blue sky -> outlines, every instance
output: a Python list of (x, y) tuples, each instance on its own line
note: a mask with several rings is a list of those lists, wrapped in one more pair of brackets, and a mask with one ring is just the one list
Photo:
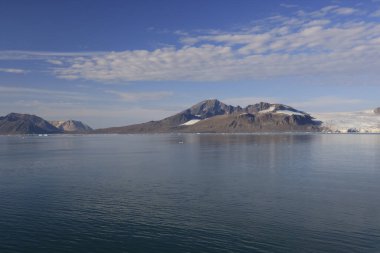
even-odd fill
[(263, 101), (287, 104), (308, 112), (351, 111), (380, 107), (380, 0), (356, 1), (319, 1), (201, 0), (183, 1), (179, 0), (71, 1), (57, 1), (45, 0), (27, 1), (13, 0), (0, 2), (0, 115), (17, 112), (37, 114), (49, 120), (68, 119), (82, 120), (94, 127), (116, 126), (158, 119), (171, 115), (204, 99), (216, 98), (233, 105), (245, 105)]

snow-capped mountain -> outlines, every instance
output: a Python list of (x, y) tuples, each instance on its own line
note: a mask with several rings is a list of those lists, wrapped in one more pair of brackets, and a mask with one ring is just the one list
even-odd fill
[(227, 105), (215, 99), (211, 99), (200, 102), (181, 112), (172, 116), (159, 121), (151, 121), (146, 123), (120, 127), (101, 129), (95, 131), (101, 133), (141, 133), (164, 132), (266, 132), (289, 131), (321, 131), (320, 126), (321, 122), (317, 121), (309, 114), (285, 105), (267, 103), (263, 102), (245, 107)]
[(221, 102), (215, 99), (209, 99), (196, 104), (185, 110), (174, 115), (158, 121), (154, 121), (126, 126), (92, 130), (92, 128), (82, 122), (73, 120), (63, 121), (53, 121), (49, 122), (35, 115), (12, 113), (0, 118), (0, 134), (39, 134), (62, 133), (82, 133), (86, 132), (97, 133), (167, 133), (172, 132), (195, 133), (241, 133), (264, 132), (325, 132), (348, 133), (380, 133), (380, 107), (372, 110), (353, 112), (323, 113), (316, 113), (312, 116), (308, 113), (304, 112), (283, 104), (274, 104), (263, 102), (244, 107), (228, 105)]

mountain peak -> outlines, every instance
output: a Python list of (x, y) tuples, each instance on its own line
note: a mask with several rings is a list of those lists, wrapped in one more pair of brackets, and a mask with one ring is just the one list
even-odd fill
[(39, 117), (34, 115), (15, 113), (10, 113), (4, 117), (0, 117), (0, 134), (31, 134), (54, 133), (58, 133), (63, 132), (58, 129), (43, 119)]
[(10, 120), (14, 120), (22, 118), (38, 118), (38, 116), (28, 114), (16, 113), (12, 112), (5, 116), (5, 118), (9, 119)]
[(21, 113), (17, 113), (13, 112), (8, 114), (4, 117), (1, 118), (8, 120), (9, 121), (26, 120), (32, 121), (35, 122), (39, 121), (43, 121), (43, 119), (42, 118), (35, 115)]
[(50, 123), (59, 129), (68, 132), (82, 132), (91, 131), (92, 129), (91, 127), (87, 125), (80, 121), (74, 120), (69, 120), (65, 121), (51, 121)]
[(232, 113), (236, 111), (238, 107), (234, 107), (230, 105), (227, 105), (216, 99), (208, 99), (196, 104), (186, 111), (188, 111), (193, 115), (202, 119), (218, 115), (227, 114), (228, 114)]
[(376, 114), (380, 114), (380, 107), (376, 108), (374, 110), (375, 115)]
[(207, 99), (200, 102), (201, 103), (212, 103), (221, 102), (217, 99), (211, 98), (213, 99)]
[(204, 100), (198, 103), (191, 107), (194, 108), (192, 107), (206, 106), (210, 107), (215, 106), (219, 106), (217, 105), (223, 104), (223, 105), (225, 104), (220, 101), (216, 99), (206, 99), (208, 100)]

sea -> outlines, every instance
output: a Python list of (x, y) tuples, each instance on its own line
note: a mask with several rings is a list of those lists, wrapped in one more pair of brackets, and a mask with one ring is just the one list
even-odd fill
[(380, 252), (380, 135), (368, 134), (178, 134), (6, 136), (0, 136), (0, 253), (35, 252), (157, 252), (161, 253), (186, 252)]

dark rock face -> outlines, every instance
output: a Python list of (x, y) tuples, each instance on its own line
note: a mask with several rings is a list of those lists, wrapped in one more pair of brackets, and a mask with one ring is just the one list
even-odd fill
[(61, 133), (62, 131), (51, 124), (47, 121), (37, 116), (33, 115), (13, 113), (11, 113), (4, 117), (0, 117), (0, 134), (44, 134)]
[(347, 133), (357, 133), (360, 131), (358, 129), (354, 128), (349, 128), (351, 129), (347, 129)]
[(213, 100), (207, 100), (199, 103), (186, 110), (197, 117), (201, 119), (212, 117), (217, 115), (221, 115), (234, 113), (237, 112), (242, 111), (242, 108), (229, 105), (227, 105), (215, 99), (211, 99)]
[(226, 133), (238, 133), (261, 132), (301, 131), (319, 131), (319, 124), (313, 121), (312, 118), (305, 117), (298, 115), (286, 115), (267, 113), (252, 114), (246, 113), (245, 114), (223, 115), (214, 117), (200, 122), (185, 129), (185, 132), (208, 132), (217, 133), (221, 132)]
[(257, 112), (269, 109), (271, 105), (270, 103), (262, 102), (252, 105), (248, 105), (245, 109), (246, 112), (249, 113), (257, 113)]
[[(153, 121), (145, 123), (121, 127), (101, 129), (95, 130), (96, 133), (155, 133), (178, 132), (212, 132), (217, 133), (232, 132), (240, 133), (248, 132), (265, 132), (288, 131), (320, 131), (321, 122), (316, 121), (308, 114), (285, 105), (279, 104), (272, 104), (263, 102), (245, 107), (227, 105), (215, 99), (201, 102), (177, 114), (159, 121)], [(200, 120), (196, 124), (190, 125), (183, 124), (191, 120)]]
[(380, 116), (380, 107), (379, 107), (375, 109), (374, 112), (375, 114), (379, 114)]

